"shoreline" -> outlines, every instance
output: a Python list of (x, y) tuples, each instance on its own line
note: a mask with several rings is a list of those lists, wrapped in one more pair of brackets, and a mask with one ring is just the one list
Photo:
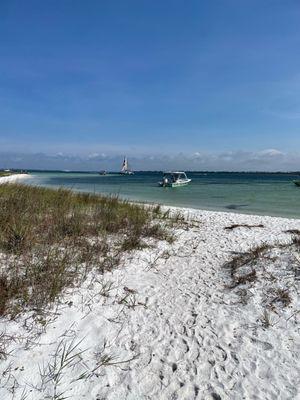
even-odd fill
[(205, 213), (218, 214), (223, 215), (224, 214), (228, 216), (228, 217), (241, 216), (257, 218), (265, 218), (280, 219), (287, 220), (293, 222), (299, 222), (300, 218), (281, 216), (270, 215), (264, 214), (255, 214), (239, 212), (234, 212), (219, 210), (211, 210), (189, 207), (174, 206), (170, 206), (160, 203), (151, 203), (136, 201), (131, 201), (130, 199), (129, 203), (145, 206), (153, 207), (157, 206), (161, 206), (165, 210), (169, 210), (177, 212), (183, 212), (184, 214), (193, 213), (197, 214), (200, 213), (207, 214)]
[[(120, 197), (121, 200), (125, 200), (132, 204), (152, 207), (159, 206), (166, 210), (167, 209), (179, 212), (181, 211), (186, 214), (187, 213), (193, 213), (197, 212), (226, 214), (230, 217), (237, 215), (245, 216), (250, 217), (265, 217), (272, 218), (285, 219), (291, 221), (299, 221), (300, 217), (295, 217), (281, 216), (265, 214), (252, 214), (250, 211), (249, 213), (236, 211), (236, 212), (224, 210), (214, 210), (199, 208), (180, 206), (176, 206), (164, 204), (157, 202), (150, 202), (138, 200), (132, 200), (125, 197), (124, 198)], [(27, 178), (32, 178), (33, 176), (29, 174), (17, 174), (6, 177), (0, 177), (0, 183), (14, 183)], [(65, 189), (73, 191), (75, 193), (93, 193), (88, 191), (82, 190), (71, 189), (67, 187), (64, 187)], [(42, 187), (56, 190), (60, 188), (59, 186), (55, 187), (40, 185), (35, 185), (38, 187)], [(106, 197), (110, 197), (111, 195), (104, 193), (99, 192), (95, 194), (97, 195)]]
[(1, 177), (0, 178), (0, 184), (7, 183), (15, 183), (19, 181), (27, 178), (31, 178), (31, 175), (29, 174), (12, 174), (12, 175)]

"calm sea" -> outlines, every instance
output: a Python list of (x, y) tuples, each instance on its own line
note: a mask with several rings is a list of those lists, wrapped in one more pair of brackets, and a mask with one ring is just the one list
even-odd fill
[(242, 213), (292, 217), (300, 218), (300, 188), (291, 183), (293, 179), (300, 179), (298, 175), (284, 174), (250, 173), (211, 173), (191, 172), (187, 174), (193, 181), (188, 186), (176, 188), (164, 188), (158, 187), (157, 183), (161, 178), (162, 174), (157, 172), (137, 172), (131, 176), (121, 176), (117, 174), (109, 174), (104, 176), (94, 173), (52, 172), (32, 172), (33, 178), (29, 183), (50, 187), (66, 187), (76, 191), (117, 195), (126, 199), (168, 205), (210, 210), (228, 211)]

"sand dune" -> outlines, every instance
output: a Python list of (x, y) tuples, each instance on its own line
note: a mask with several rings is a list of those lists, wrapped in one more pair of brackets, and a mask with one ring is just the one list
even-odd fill
[[(268, 248), (261, 258), (255, 261), (256, 279), (234, 287), (230, 271), (223, 266), (235, 256), (263, 243), (271, 245), (289, 243), (292, 236), (287, 230), (300, 228), (300, 220), (190, 210), (182, 209), (187, 222), (175, 229), (176, 241), (172, 245), (160, 242), (149, 248), (126, 255), (117, 269), (103, 276), (91, 275), (82, 288), (67, 291), (62, 303), (45, 315), (43, 324), (31, 325), (33, 313), (17, 321), (2, 321), (0, 327), (7, 338), (14, 337), (7, 345), (8, 357), (2, 361), (1, 399), (21, 399), (23, 392), (26, 399), (59, 398), (65, 396), (74, 399), (108, 400), (141, 399), (189, 400), (194, 399), (298, 399), (300, 369), (299, 356), (299, 291), (298, 282), (299, 261), (297, 249), (276, 246)], [(61, 359), (62, 349), (70, 345), (70, 358), (74, 356), (58, 377), (57, 362)], [(276, 288), (287, 290), (291, 299), (290, 304), (281, 304), (272, 294)], [(264, 225), (260, 227), (236, 227), (230, 230), (223, 229), (233, 224)]]

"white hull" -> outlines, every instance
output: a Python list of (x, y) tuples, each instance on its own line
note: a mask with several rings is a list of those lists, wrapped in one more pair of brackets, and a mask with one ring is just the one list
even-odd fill
[(177, 187), (184, 186), (188, 185), (191, 181), (191, 179), (187, 179), (185, 180), (178, 180), (175, 182), (164, 183), (163, 181), (159, 182), (159, 185), (163, 187)]
[(192, 180), (187, 177), (185, 172), (175, 171), (176, 172), (169, 171), (171, 172), (164, 173), (163, 179), (159, 182), (159, 186), (164, 187), (176, 187), (185, 186), (191, 182), (191, 181)]

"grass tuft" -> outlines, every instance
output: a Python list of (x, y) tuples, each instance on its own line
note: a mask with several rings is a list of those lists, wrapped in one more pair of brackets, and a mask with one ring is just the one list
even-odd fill
[(286, 288), (285, 290), (280, 288), (279, 288), (275, 291), (273, 299), (270, 302), (270, 306), (274, 305), (276, 303), (280, 303), (284, 306), (282, 307), (287, 307), (292, 301), (291, 297), (288, 290)]
[(252, 265), (261, 257), (262, 257), (266, 250), (267, 250), (271, 247), (267, 244), (262, 244), (261, 246), (255, 247), (251, 249), (247, 252), (239, 255), (233, 258), (232, 260), (225, 264), (225, 268), (229, 269), (230, 271), (231, 277), (233, 278), (238, 270), (240, 268), (246, 265)]

